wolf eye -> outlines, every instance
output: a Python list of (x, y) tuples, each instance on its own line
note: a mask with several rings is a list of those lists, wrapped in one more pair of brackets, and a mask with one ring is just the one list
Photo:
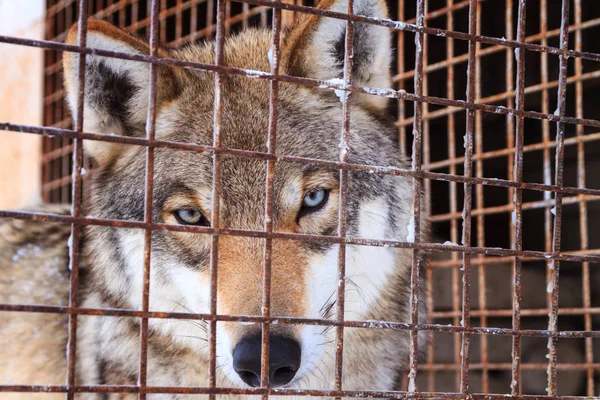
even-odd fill
[(308, 192), (303, 199), (302, 205), (299, 211), (297, 219), (299, 220), (304, 215), (315, 212), (321, 209), (326, 203), (328, 199), (329, 195), (329, 190), (318, 188), (319, 189), (314, 189)]
[(209, 226), (208, 221), (200, 211), (196, 209), (190, 208), (175, 210), (173, 213), (178, 222), (182, 224), (190, 225)]

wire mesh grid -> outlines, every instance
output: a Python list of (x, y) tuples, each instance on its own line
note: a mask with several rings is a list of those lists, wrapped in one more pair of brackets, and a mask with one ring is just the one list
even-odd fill
[[(594, 340), (598, 340), (594, 265), (600, 261), (592, 222), (600, 189), (594, 187), (594, 155), (598, 150), (598, 120), (583, 117), (594, 111), (600, 49), (590, 43), (600, 22), (600, 12), (583, 1), (404, 1), (390, 4), (392, 19), (382, 20), (354, 14), (351, 0), (346, 13), (320, 10), (304, 4), (251, 0), (239, 4), (225, 1), (120, 1), (94, 2), (67, 0), (48, 3), (47, 41), (0, 36), (1, 42), (47, 49), (44, 127), (0, 123), (3, 129), (54, 137), (44, 141), (43, 192), (47, 202), (69, 201), (73, 204), (71, 216), (2, 210), (0, 217), (66, 223), (72, 226), (70, 303), (67, 307), (0, 303), (1, 311), (69, 314), (68, 371), (67, 385), (2, 385), (0, 392), (66, 392), (69, 399), (79, 392), (138, 393), (141, 399), (152, 393), (209, 394), (299, 395), (340, 397), (425, 398), (435, 397), (462, 398), (465, 393), (504, 393), (495, 395), (469, 394), (473, 397), (537, 396), (522, 388), (540, 376), (526, 373), (541, 371), (548, 396), (597, 394), (599, 364), (594, 362)], [(290, 239), (339, 244), (337, 315), (344, 316), (345, 250), (348, 245), (413, 248), (411, 283), (411, 315), (410, 322), (329, 320), (277, 317), (278, 324), (309, 324), (336, 327), (335, 380), (333, 390), (268, 389), (269, 330), (274, 319), (270, 314), (271, 240)], [(82, 117), (72, 130), (63, 105), (59, 56), (64, 51), (80, 53), (79, 77), (85, 73), (85, 56), (90, 54), (149, 63), (151, 88), (145, 138), (122, 137), (84, 132)], [(145, 230), (144, 292), (141, 310), (89, 309), (77, 306), (80, 229), (87, 225), (137, 228)], [(211, 298), (209, 314), (150, 312), (149, 307), (151, 233), (154, 229), (211, 234)], [(83, 166), (83, 139), (146, 146), (145, 206), (144, 221), (104, 220), (80, 215)], [(339, 163), (276, 153), (278, 82), (345, 91)], [(337, 237), (276, 232), (271, 223), (275, 164), (280, 161), (340, 169), (340, 209)], [(212, 227), (192, 227), (152, 222), (153, 151), (158, 148), (212, 153), (214, 157)], [(415, 242), (348, 238), (345, 227), (348, 173), (357, 171), (411, 177), (414, 191)], [(79, 315), (126, 316), (140, 318), (139, 385), (82, 386), (75, 383), (75, 334)], [(211, 146), (156, 140), (156, 69), (162, 64), (213, 72), (215, 89), (214, 138)], [(210, 330), (210, 377), (208, 387), (156, 387), (147, 385), (148, 323), (149, 319), (206, 319)], [(410, 367), (401, 391), (349, 391), (342, 388), (344, 328), (408, 330), (411, 334)], [(299, 12), (346, 20), (344, 81), (336, 83), (279, 74), (278, 60), (281, 24), (293, 22)], [(346, 146), (351, 122), (349, 105), (355, 92), (395, 99), (400, 145), (412, 149), (412, 169), (347, 163)], [(228, 235), (265, 238), (262, 316), (218, 315), (216, 304), (218, 238)], [(220, 146), (221, 76), (229, 74), (270, 81), (269, 151), (252, 152)], [(251, 231), (219, 227), (219, 160), (224, 155), (267, 161), (265, 230)], [(260, 388), (221, 388), (216, 385), (216, 327), (219, 320), (262, 323), (262, 379)], [(396, 88), (376, 89), (351, 84), (353, 26), (359, 22), (391, 28), (397, 38)], [(273, 33), (274, 60), (268, 73), (223, 66), (224, 36), (248, 25), (269, 26)], [(86, 48), (87, 15), (110, 20), (150, 38), (150, 55), (132, 54)], [(168, 42), (180, 45), (215, 35), (216, 58), (211, 65), (157, 57), (157, 43)], [(421, 190), (433, 199), (430, 220), (437, 235), (449, 241), (421, 241), (419, 224)], [(583, 360), (558, 363), (558, 343), (579, 339)], [(562, 393), (557, 383), (562, 371), (580, 371), (585, 382), (572, 393)], [(549, 360), (525, 361), (529, 340), (543, 340)], [(79, 22), (78, 46), (63, 44), (65, 30), (75, 21)], [(542, 271), (541, 292), (525, 285), (528, 271)], [(509, 302), (496, 301), (491, 285), (505, 277), (503, 291), (509, 295)], [(423, 284), (420, 280), (419, 252), (432, 253)], [(422, 360), (418, 353), (419, 331), (428, 332), (427, 356)], [(576, 290), (558, 294), (565, 276), (579, 282)], [(418, 304), (426, 300), (430, 322), (419, 321)], [(82, 116), (84, 81), (79, 79), (78, 115)], [(503, 374), (503, 390), (494, 385), (499, 372)], [(419, 285), (426, 285), (426, 299), (419, 298)], [(494, 346), (501, 346), (508, 360), (502, 360)], [(528, 322), (542, 317), (546, 326)], [(446, 134), (446, 144), (435, 139)]]

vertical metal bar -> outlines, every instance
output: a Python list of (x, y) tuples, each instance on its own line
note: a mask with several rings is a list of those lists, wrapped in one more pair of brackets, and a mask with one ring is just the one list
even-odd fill
[[(486, 269), (485, 256), (480, 253), (477, 257), (480, 261), (477, 266), (478, 276), (478, 292), (479, 310), (487, 310), (486, 285)], [(481, 335), (480, 340), (480, 345), (482, 369), (482, 392), (486, 394), (489, 390), (488, 355), (488, 339), (487, 335)], [(483, 137), (482, 112), (478, 111), (475, 114), (475, 154), (480, 156), (483, 152)], [(477, 41), (476, 48), (475, 89), (475, 103), (481, 102), (481, 58), (480, 54), (481, 44)], [(485, 217), (483, 213), (477, 214), (477, 245), (481, 247), (485, 246)], [(476, 209), (481, 210), (485, 209), (483, 185), (475, 185), (476, 199)], [(476, 30), (477, 35), (481, 35), (481, 7), (477, 7)], [(476, 164), (476, 177), (483, 177), (483, 160), (478, 158)], [(487, 326), (487, 316), (483, 312), (480, 318), (480, 326), (484, 327)]]
[[(594, 396), (595, 392), (594, 377), (594, 369), (590, 367), (593, 363), (593, 338), (585, 338), (585, 360), (588, 368), (586, 369), (587, 383), (586, 388), (588, 396)], [(587, 201), (581, 196), (579, 196), (579, 217), (580, 239), (580, 248), (583, 252), (589, 249), (589, 242), (587, 224)], [(583, 71), (582, 59), (576, 57), (575, 62), (575, 76), (577, 80), (575, 84), (576, 96), (576, 118), (583, 118), (583, 84), (581, 78)], [(589, 262), (582, 262), (582, 304), (585, 309), (589, 309), (591, 305), (590, 270), (590, 266)], [(578, 187), (582, 188), (586, 186), (585, 182), (586, 178), (585, 169), (585, 155), (584, 142), (580, 139), (577, 144), (577, 183)], [(575, 8), (575, 25), (580, 25), (582, 21), (582, 5), (581, 0), (575, 0), (574, 4)], [(575, 51), (582, 51), (582, 29), (577, 29), (575, 33)], [(588, 311), (584, 315), (585, 331), (592, 331), (592, 316)], [(584, 127), (581, 125), (576, 125), (576, 138), (581, 139), (584, 134)]]
[[(431, 162), (430, 139), (430, 130), (429, 107), (429, 103), (425, 102), (422, 105), (422, 111), (423, 153), (423, 161), (426, 166)], [(424, 34), (423, 41), (423, 47), (422, 51), (423, 67), (421, 71), (427, 71), (428, 61), (428, 36)], [(424, 72), (422, 85), (423, 89), (423, 95), (428, 96), (428, 91), (429, 73)], [(424, 185), (424, 191), (426, 200), (431, 197), (431, 180), (425, 180)], [(427, 26), (428, 1), (426, 0), (424, 6), (424, 26)], [(432, 374), (430, 370), (429, 376), (431, 379)], [(429, 269), (426, 273), (426, 277), (430, 271)], [(428, 336), (433, 336), (430, 332)], [(416, 343), (414, 348), (418, 348)], [(426, 306), (430, 307), (429, 302)]]
[[(278, 109), (278, 83), (277, 79), (279, 71), (280, 38), (281, 22), (281, 9), (273, 9), (272, 32), (272, 46), (270, 50), (270, 70), (276, 79), (270, 81), (270, 91), (269, 128), (267, 144), (268, 154), (275, 154), (276, 150), (276, 144)], [(262, 314), (266, 318), (270, 317), (271, 283), (272, 251), (272, 237), (265, 238), (264, 253), (263, 284), (263, 291)], [(265, 207), (265, 219), (264, 226), (265, 232), (269, 233), (273, 232), (273, 184), (274, 180), (276, 163), (274, 159), (268, 159), (267, 164)], [(261, 387), (269, 387), (269, 364), (270, 342), (270, 322), (263, 322), (262, 327), (262, 348), (261, 371)], [(262, 399), (266, 400), (269, 396), (265, 394)]]
[[(156, 116), (157, 74), (158, 64), (150, 63), (148, 81), (149, 79), (148, 104), (146, 126), (146, 137), (148, 141), (148, 145), (146, 148), (144, 222), (148, 224), (152, 223), (154, 162), (154, 148), (151, 144), (155, 137)], [(138, 386), (140, 387), (139, 400), (146, 400), (145, 390), (147, 383), (148, 318), (142, 317), (140, 323), (140, 353)], [(147, 312), (149, 309), (149, 301), (152, 237), (152, 228), (145, 229), (144, 246), (144, 267), (143, 280), (142, 311)], [(151, 14), (150, 37), (149, 44), (151, 56), (156, 56), (158, 51), (158, 36), (159, 22), (158, 18), (159, 8), (158, 0), (152, 0), (151, 7)]]
[[(451, 61), (454, 57), (454, 39), (448, 37), (446, 40), (447, 47), (446, 54), (446, 59), (448, 63), (447, 82), (447, 99), (455, 99), (454, 86), (454, 76), (455, 70), (454, 65)], [(456, 141), (455, 122), (455, 114), (451, 112), (448, 116), (448, 157), (451, 161), (456, 159), (456, 152), (455, 145)], [(452, 310), (458, 312), (460, 307), (459, 284), (459, 266), (457, 265), (452, 267)], [(449, 182), (449, 193), (450, 213), (457, 213), (457, 182)], [(447, 0), (447, 29), (454, 30), (454, 13), (450, 10), (454, 4), (454, 0)], [(458, 244), (458, 221), (454, 218), (450, 219), (451, 237), (451, 241)], [(457, 365), (460, 361), (460, 344), (458, 335), (453, 335), (454, 349), (454, 359)], [(455, 163), (451, 163), (449, 170), (450, 174), (455, 175), (457, 172)], [(459, 253), (455, 252), (451, 252), (451, 259), (454, 261), (458, 260)], [(459, 317), (454, 317), (453, 325), (458, 326), (460, 322)], [(456, 383), (460, 382), (460, 372), (457, 368), (456, 373)]]
[[(159, 29), (160, 36), (160, 40), (162, 43), (166, 43), (167, 39), (167, 26), (166, 15), (163, 11), (163, 13), (159, 14), (160, 24), (160, 31)], [(161, 0), (160, 9), (162, 10), (166, 10), (167, 8), (167, 0)]]
[[(350, 117), (352, 93), (348, 91), (345, 91), (342, 98), (342, 106), (343, 122), (342, 131), (340, 137), (340, 152), (339, 156), (340, 162), (346, 163), (350, 149), (349, 143), (350, 135)], [(345, 292), (346, 246), (344, 242), (339, 244), (338, 259), (338, 272), (337, 305), (336, 309), (338, 321), (344, 322), (345, 318)], [(338, 216), (338, 235), (341, 239), (346, 237), (347, 201), (349, 173), (347, 169), (340, 169), (340, 192)], [(343, 71), (344, 84), (348, 86), (352, 85), (352, 73), (354, 53), (353, 43), (354, 37), (354, 23), (350, 20), (346, 21), (345, 38), (345, 53)], [(334, 384), (334, 388), (337, 392), (342, 390), (343, 376), (343, 359), (344, 325), (339, 325), (336, 329), (336, 344)], [(348, 0), (347, 9), (347, 15), (353, 15), (353, 0)], [(336, 395), (336, 400), (342, 399)]]
[[(74, 222), (71, 226), (71, 234), (69, 246), (69, 256), (70, 260), (69, 267), (71, 271), (69, 302), (69, 306), (72, 311), (78, 307), (79, 266), (81, 226)], [(82, 190), (81, 171), (83, 163), (83, 139), (74, 139), (72, 182), (72, 198), (71, 215), (76, 218), (80, 217), (81, 209), (81, 200)], [(67, 400), (73, 400), (75, 396), (74, 388), (76, 377), (77, 314), (70, 312), (69, 319), (67, 354), (67, 383), (68, 387)], [(78, 61), (78, 82), (77, 109), (75, 117), (75, 128), (78, 134), (83, 133), (85, 80), (86, 58), (85, 54), (80, 54)], [(88, 0), (79, 0), (78, 37), (77, 46), (86, 48), (87, 34)]]
[(131, 21), (131, 25), (136, 25), (134, 24), (138, 21), (139, 11), (139, 0), (137, 0), (132, 3), (132, 12), (131, 10), (132, 16)]
[[(120, 8), (119, 9), (119, 27), (123, 28), (125, 25), (126, 18), (125, 8), (124, 10), (125, 3), (122, 3)], [(164, 32), (164, 29), (163, 30)], [(162, 41), (162, 38), (161, 39)]]
[[(402, 76), (404, 72), (405, 68), (404, 50), (405, 32), (402, 30), (397, 31), (398, 37), (398, 48), (397, 55), (398, 75)], [(406, 128), (404, 124), (399, 127), (399, 146), (402, 153), (406, 152)], [(398, 121), (404, 121), (406, 117), (406, 101), (401, 99), (398, 102)], [(398, 0), (398, 21), (404, 21), (405, 17), (405, 0)], [(401, 78), (398, 82), (398, 89), (400, 90), (405, 88), (405, 79)]]
[[(542, 123), (543, 161), (543, 175), (545, 184), (552, 184), (551, 167), (550, 122), (545, 120)], [(542, 112), (549, 113), (549, 94), (547, 85), (549, 80), (548, 75), (548, 54), (544, 52), (540, 54), (541, 60), (541, 82), (544, 88), (542, 91)], [(544, 228), (545, 252), (552, 252), (552, 217), (550, 207), (546, 207), (544, 211)], [(548, 45), (547, 33), (548, 35), (548, 13), (547, 0), (541, 0), (540, 5), (540, 33), (542, 37), (541, 44)], [(553, 264), (551, 259), (547, 264), (546, 275), (546, 285), (550, 284), (552, 277), (552, 270)], [(552, 300), (552, 293), (546, 293), (546, 299), (547, 309), (550, 309)], [(549, 205), (552, 196), (551, 192), (543, 192), (544, 199)]]
[(231, 1), (229, 0), (225, 0), (225, 34), (227, 37), (230, 33), (231, 25)]
[[(70, 169), (70, 159), (72, 159), (72, 155), (65, 152), (60, 155), (56, 162), (61, 164), (60, 171), (56, 178), (59, 180), (69, 175)], [(67, 183), (62, 183), (58, 191), (59, 193), (59, 198), (60, 202), (67, 203), (69, 202), (69, 189), (72, 190), (72, 186)], [(66, 31), (67, 27), (74, 22), (74, 17), (72, 11), (72, 7), (65, 7), (64, 12), (63, 26), (61, 27), (61, 31)], [(60, 120), (63, 120), (69, 116), (64, 103), (58, 106), (56, 110), (62, 110)], [(60, 138), (60, 148), (64, 149), (70, 147), (71, 140), (66, 138)], [(58, 138), (53, 140), (59, 140)]]
[[(514, 50), (508, 46), (506, 49), (506, 70), (505, 74), (506, 84), (506, 93), (514, 92), (514, 69), (513, 65), (514, 55)], [(505, 15), (505, 35), (508, 40), (513, 40), (513, 0), (507, 0)], [(506, 117), (506, 137), (508, 149), (514, 149), (514, 140), (515, 129), (514, 118), (508, 114)], [(509, 153), (507, 163), (507, 176), (510, 177), (514, 175), (514, 153)], [(514, 188), (509, 188), (508, 193), (508, 204), (514, 204), (515, 199), (514, 194)], [(513, 249), (515, 245), (514, 238), (514, 225), (510, 223), (510, 244)], [(514, 108), (514, 99), (512, 95), (507, 98), (507, 107)]]
[[(513, 301), (512, 324), (514, 330), (520, 330), (521, 284), (521, 275), (522, 261), (520, 257), (516, 255), (513, 266)], [(524, 129), (524, 117), (516, 116), (516, 124), (514, 180), (518, 182), (523, 182), (523, 151)], [(512, 370), (511, 395), (519, 395), (521, 391), (521, 339), (520, 335), (514, 335), (512, 346)], [(517, 67), (516, 109), (524, 111), (525, 93), (525, 51), (516, 47), (515, 52)], [(522, 242), (522, 189), (516, 187), (514, 195), (515, 208), (512, 216), (514, 245), (516, 250), (520, 251), (523, 249)], [(517, 41), (525, 43), (526, 21), (526, 0), (519, 0), (518, 9)]]
[(177, 41), (181, 39), (182, 35), (182, 0), (177, 0), (176, 6), (175, 23), (175, 41)]
[[(552, 298), (549, 319), (548, 331), (557, 331), (558, 314), (559, 276), (560, 260), (554, 260), (554, 268), (552, 269), (551, 292)], [(559, 55), (559, 68), (557, 110), (558, 116), (565, 116), (566, 112), (566, 96), (568, 72), (567, 67), (568, 58), (563, 55)], [(564, 144), (565, 124), (557, 121), (556, 150), (555, 173), (555, 184), (560, 187), (563, 187), (564, 154)], [(556, 396), (557, 390), (557, 337), (551, 337), (548, 341), (549, 354), (548, 377), (548, 394), (552, 396)], [(552, 252), (555, 254), (560, 251), (561, 239), (562, 211), (562, 204), (563, 192), (555, 192), (554, 215), (554, 222)], [(568, 50), (569, 18), (569, 0), (563, 0), (561, 11), (561, 23), (560, 48), (564, 50)]]
[[(210, 291), (211, 295), (210, 304), (210, 314), (216, 317), (217, 311), (217, 294), (218, 262), (220, 201), (221, 184), (220, 179), (220, 158), (218, 152), (213, 153), (213, 180), (211, 225), (214, 230), (211, 236), (210, 263), (210, 276), (211, 280)], [(214, 71), (214, 91), (213, 146), (217, 149), (221, 149), (221, 121), (223, 108), (222, 101), (223, 76), (218, 72)], [(215, 52), (215, 64), (219, 66), (223, 64), (224, 54), (224, 43), (225, 31), (224, 27), (225, 13), (225, 0), (217, 0), (217, 18)], [(210, 319), (209, 324), (209, 388), (216, 388), (216, 347), (217, 323), (216, 319)], [(215, 393), (210, 393), (209, 400), (215, 400)]]
[[(412, 256), (410, 307), (411, 311), (410, 324), (419, 324), (419, 286), (421, 262), (419, 250), (413, 248)], [(423, 102), (414, 102), (415, 109), (413, 131), (412, 171), (420, 171), (422, 164), (422, 128)], [(415, 35), (415, 70), (414, 93), (419, 96), (423, 95), (423, 71), (424, 57), (423, 52), (424, 34), (418, 31)], [(412, 215), (414, 230), (414, 242), (419, 244), (421, 237), (421, 200), (422, 180), (417, 177), (413, 177), (413, 211)], [(410, 346), (409, 357), (410, 365), (408, 391), (413, 392), (417, 391), (418, 343), (418, 330), (410, 330)], [(417, 0), (416, 24), (424, 27), (425, 19), (425, 0)]]
[[(465, 327), (470, 327), (470, 289), (471, 265), (470, 254), (463, 252), (463, 296), (462, 325)], [(467, 110), (466, 115), (465, 155), (464, 166), (464, 175), (468, 177), (472, 176), (473, 137), (475, 112), (472, 110)], [(472, 183), (464, 183), (463, 225), (462, 245), (471, 247), (471, 218), (472, 196)], [(467, 84), (466, 101), (471, 103), (474, 102), (475, 94), (476, 42), (469, 40), (468, 57)], [(469, 389), (469, 379), (468, 375), (469, 363), (469, 354), (470, 334), (466, 332), (462, 333), (461, 362), (461, 382), (460, 389), (462, 393), (467, 393)], [(480, 4), (475, 0), (470, 0), (469, 5), (469, 34), (475, 34), (476, 30), (477, 8)]]
[(213, 21), (214, 19), (214, 13), (213, 9), (214, 5), (214, 0), (207, 0), (207, 6), (206, 23), (206, 27), (207, 29), (214, 25)]
[[(249, 4), (244, 2), (242, 5), (243, 9), (242, 8), (243, 22), (243, 28), (244, 30), (248, 28), (248, 20)], [(275, 9), (272, 10), (275, 11)]]
[[(430, 152), (430, 134), (429, 103), (423, 101), (422, 106), (422, 160), (425, 165), (429, 165), (431, 160)], [(423, 82), (422, 80), (423, 95), (427, 96), (429, 92), (428, 89), (428, 75), (427, 71), (428, 61), (428, 36), (423, 34), (423, 46), (422, 50), (423, 68)], [(425, 197), (430, 199), (431, 187), (431, 180), (426, 180), (423, 182)], [(424, 9), (424, 26), (427, 26), (428, 2), (429, 1), (425, 0)]]
[(191, 11), (190, 32), (190, 40), (192, 43), (195, 42), (198, 36), (198, 27), (197, 23), (198, 19), (198, 2), (194, 2), (191, 6)]

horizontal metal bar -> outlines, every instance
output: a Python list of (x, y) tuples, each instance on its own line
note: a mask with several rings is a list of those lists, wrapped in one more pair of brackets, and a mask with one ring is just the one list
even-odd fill
[[(471, 316), (476, 317), (512, 317), (512, 309), (475, 309), (471, 311)], [(600, 307), (593, 307), (571, 308), (563, 307), (559, 309), (559, 315), (596, 315), (600, 314)], [(547, 317), (550, 310), (549, 308), (541, 308), (531, 309), (521, 308), (521, 316), (530, 317)], [(461, 316), (461, 312), (457, 310), (458, 311), (433, 311), (430, 315), (431, 320), (452, 318)], [(508, 267), (509, 263), (504, 265)]]
[[(399, 399), (440, 399), (461, 400), (465, 398), (475, 400), (506, 400), (510, 399), (521, 400), (556, 400), (556, 397), (539, 395), (520, 395), (471, 393), (467, 395), (463, 393), (431, 392), (378, 391), (321, 390), (274, 388), (233, 388), (217, 387), (213, 388), (205, 387), (168, 387), (148, 386), (144, 387), (132, 385), (102, 385), (90, 386), (76, 385), (71, 387), (67, 385), (0, 385), (0, 392), (37, 392), (60, 393), (72, 390), (77, 393), (120, 393), (175, 394), (204, 394), (227, 395), (255, 395), (328, 397)], [(588, 398), (576, 396), (561, 396), (560, 399), (567, 400), (583, 400)]]
[(505, 115), (515, 115), (533, 119), (546, 120), (553, 122), (560, 122), (571, 124), (600, 127), (600, 120), (569, 117), (532, 111), (525, 111), (499, 106), (471, 103), (461, 100), (453, 100), (431, 96), (421, 96), (401, 90), (363, 87), (341, 84), (315, 79), (280, 74), (276, 76), (267, 72), (226, 66), (193, 62), (169, 58), (154, 57), (149, 55), (126, 53), (90, 48), (83, 48), (73, 45), (42, 40), (36, 40), (0, 35), (0, 43), (4, 43), (66, 51), (99, 56), (166, 65), (233, 75), (244, 76), (248, 78), (283, 81), (323, 89), (347, 91), (403, 100), (421, 102), (464, 109), (481, 111)]
[(342, 169), (351, 171), (414, 177), (443, 181), (486, 185), (490, 186), (511, 187), (533, 190), (563, 193), (568, 194), (584, 194), (596, 196), (600, 196), (600, 189), (594, 189), (548, 185), (530, 182), (518, 182), (504, 179), (471, 177), (425, 171), (416, 171), (388, 166), (376, 166), (329, 161), (318, 159), (286, 155), (281, 155), (259, 152), (226, 148), (218, 148), (214, 146), (192, 144), (184, 142), (177, 142), (156, 140), (150, 141), (144, 138), (92, 133), (79, 133), (75, 130), (38, 126), (20, 125), (0, 122), (0, 131), (5, 130), (26, 133), (84, 139), (143, 146), (174, 149), (188, 151), (207, 152), (254, 159), (280, 161), (304, 164), (333, 169)]
[(414, 324), (390, 321), (374, 320), (341, 320), (275, 316), (265, 317), (258, 315), (226, 315), (218, 314), (186, 313), (129, 310), (124, 309), (73, 308), (66, 306), (33, 305), (0, 303), (0, 311), (9, 312), (17, 312), (63, 314), (116, 317), (131, 317), (153, 319), (199, 320), (210, 321), (253, 323), (260, 324), (264, 323), (288, 325), (342, 326), (346, 328), (381, 329), (386, 329), (406, 331), (414, 330), (443, 333), (469, 333), (483, 335), (506, 336), (518, 336), (554, 338), (600, 338), (600, 331), (562, 331), (540, 330), (516, 330), (505, 328), (483, 327), (468, 327), (434, 324)]
[(577, 51), (529, 43), (525, 43), (506, 39), (473, 34), (430, 27), (422, 26), (405, 22), (358, 15), (349, 15), (345, 13), (288, 3), (272, 0), (238, 0), (239, 2), (270, 7), (303, 13), (323, 16), (343, 20), (381, 26), (391, 29), (396, 30), (415, 33), (419, 32), (431, 35), (481, 43), (499, 45), (511, 48), (517, 48), (537, 52), (541, 52), (570, 57), (579, 58), (595, 61), (600, 61), (600, 54), (591, 52), (587, 52)]
[(336, 244), (344, 243), (350, 245), (397, 248), (418, 249), (445, 252), (457, 252), (467, 254), (481, 254), (491, 256), (502, 256), (525, 257), (542, 260), (550, 260), (600, 263), (600, 255), (577, 255), (559, 252), (555, 253), (527, 250), (517, 250), (492, 247), (470, 247), (458, 245), (429, 243), (420, 243), (386, 240), (303, 234), (284, 232), (271, 232), (225, 228), (214, 229), (209, 227), (186, 225), (179, 225), (160, 223), (147, 223), (138, 221), (74, 217), (67, 215), (33, 212), (4, 210), (0, 210), (0, 218), (9, 218), (47, 222), (73, 223), (80, 225), (89, 225), (122, 228), (147, 229), (180, 232), (246, 237), (279, 239)]

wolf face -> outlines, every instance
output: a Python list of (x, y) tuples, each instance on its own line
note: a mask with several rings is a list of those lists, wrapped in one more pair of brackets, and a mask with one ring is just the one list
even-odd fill
[[(313, 242), (273, 239), (272, 246), (271, 316), (279, 317), (335, 318), (337, 291), (338, 245)], [(148, 102), (149, 64), (91, 55), (87, 57), (84, 104), (84, 131), (138, 137), (144, 137)], [(151, 311), (185, 311), (208, 314), (210, 301), (210, 235), (165, 231), (152, 231), (150, 306)], [(411, 250), (347, 245), (345, 318), (358, 320), (379, 319), (407, 322)], [(279, 82), (276, 153), (334, 161), (339, 160), (343, 105), (334, 92)], [(307, 165), (279, 162), (274, 170), (273, 231), (320, 235), (337, 235), (340, 172)], [(139, 309), (142, 301), (144, 231), (90, 226), (85, 234), (91, 274), (86, 286), (86, 304)], [(156, 148), (153, 187), (153, 221), (170, 224), (211, 226), (213, 165), (211, 153)], [(160, 65), (158, 69), (156, 136), (158, 140), (209, 145), (213, 142), (214, 92), (213, 73)], [(98, 165), (90, 181), (89, 214), (104, 219), (144, 220), (145, 147), (86, 140), (85, 151)], [(406, 240), (414, 196), (409, 178), (353, 172), (349, 175), (347, 237)], [(333, 378), (334, 330), (318, 326), (273, 324), (271, 336), (270, 380), (272, 386), (330, 389)], [(297, 26), (281, 35), (280, 70), (281, 74), (323, 79), (341, 78), (344, 58), (345, 21), (306, 15)], [(222, 235), (218, 241), (217, 313), (235, 315), (261, 315), (264, 239)], [(221, 145), (225, 148), (266, 152), (269, 106), (269, 81), (222, 74)], [(399, 369), (407, 362), (407, 334), (385, 330), (371, 331), (346, 329), (344, 383), (346, 389), (392, 389)], [(266, 162), (223, 155), (221, 159), (220, 227), (262, 231), (265, 221)], [(159, 358), (172, 360), (182, 383), (204, 385), (208, 353), (206, 325), (202, 322), (149, 320), (150, 331), (164, 347), (150, 350), (150, 381), (169, 374)], [(385, 119), (385, 98), (357, 94), (352, 100), (349, 163), (406, 167), (407, 163), (394, 140), (394, 126)], [(260, 324), (218, 323), (217, 344), (220, 383), (227, 386), (260, 386)], [(391, 48), (387, 29), (371, 25), (355, 24), (353, 83), (362, 86), (390, 88), (389, 64)], [(225, 41), (224, 65), (268, 72), (272, 34), (265, 30), (250, 30)], [(90, 20), (87, 47), (131, 53), (149, 54), (147, 44), (104, 22)], [(178, 49), (159, 49), (159, 56), (210, 64), (214, 62), (214, 43)], [(135, 377), (137, 347), (118, 353), (101, 350), (105, 340), (97, 340), (99, 356)], [(64, 53), (64, 66), (69, 105), (75, 111), (77, 100), (77, 53)], [(375, 17), (387, 16), (383, 0), (355, 0), (355, 13)], [(117, 338), (116, 330), (106, 325), (101, 329), (85, 327), (88, 335)], [(347, 4), (344, 0), (325, 1), (322, 7), (345, 12)], [(76, 27), (71, 30), (66, 42), (77, 43)]]

